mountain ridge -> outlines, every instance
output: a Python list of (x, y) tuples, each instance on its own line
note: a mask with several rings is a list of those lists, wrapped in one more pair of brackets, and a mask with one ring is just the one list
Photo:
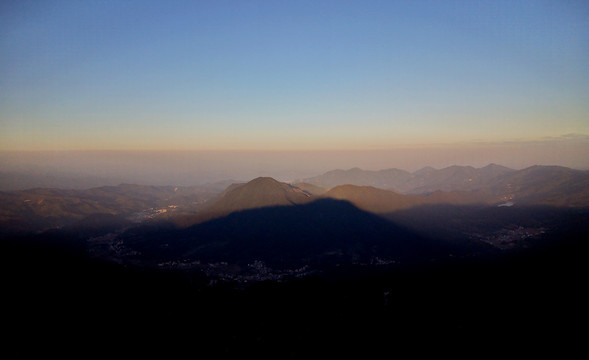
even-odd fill
[(348, 170), (337, 169), (309, 178), (302, 179), (299, 181), (329, 189), (339, 185), (373, 186), (377, 188), (394, 191), (406, 194), (424, 194), (438, 190), (447, 191), (457, 190), (462, 191), (479, 190), (485, 187), (491, 187), (506, 179), (516, 178), (521, 174), (526, 174), (540, 172), (553, 172), (555, 177), (566, 175), (567, 173), (581, 175), (589, 173), (589, 171), (578, 170), (556, 165), (535, 165), (517, 170), (493, 163), (491, 163), (483, 167), (477, 168), (470, 166), (453, 165), (439, 169), (427, 166), (412, 173), (400, 169), (364, 170), (356, 167)]
[[(362, 209), (376, 213), (382, 213), (427, 204), (444, 204), (465, 205), (478, 204), (511, 206), (516, 205), (546, 205), (583, 207), (589, 205), (589, 171), (577, 170), (559, 166), (532, 166), (517, 171), (497, 164), (490, 164), (479, 169), (469, 166), (452, 166), (437, 170), (430, 167), (423, 168), (412, 174), (398, 169), (367, 171), (355, 168), (348, 170), (334, 170), (326, 173), (331, 182), (338, 183), (338, 175), (345, 175), (344, 180), (352, 182), (339, 185), (321, 187), (312, 183), (284, 183), (269, 177), (258, 177), (246, 183), (237, 183), (221, 188), (229, 182), (219, 183), (213, 188), (208, 186), (202, 187), (151, 186), (128, 184), (106, 186), (84, 190), (70, 190), (42, 188), (4, 192), (0, 192), (0, 223), (3, 231), (10, 228), (18, 232), (35, 232), (71, 224), (93, 214), (107, 214), (125, 216), (133, 216), (138, 219), (168, 218), (172, 215), (179, 226), (187, 226), (237, 211), (270, 206), (287, 206), (306, 203), (319, 198), (331, 198), (350, 201)], [(399, 183), (405, 191), (388, 189), (388, 184)]]

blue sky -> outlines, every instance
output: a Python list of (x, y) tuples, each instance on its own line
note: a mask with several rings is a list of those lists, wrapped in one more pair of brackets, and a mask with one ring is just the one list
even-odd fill
[(4, 1), (0, 7), (0, 150), (195, 150), (226, 149), (239, 150), (384, 149), (410, 145), (539, 140), (569, 134), (589, 134), (589, 4), (583, 1), (312, 1)]

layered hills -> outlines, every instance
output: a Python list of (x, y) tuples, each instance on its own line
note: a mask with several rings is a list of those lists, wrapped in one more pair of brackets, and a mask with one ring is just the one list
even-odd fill
[[(491, 164), (479, 169), (468, 166), (453, 166), (439, 170), (431, 168), (425, 168), (410, 174), (397, 169), (377, 171), (366, 171), (356, 168), (347, 171), (335, 170), (318, 177), (294, 184), (283, 183), (267, 177), (261, 177), (244, 184), (233, 184), (208, 204), (199, 214), (184, 218), (179, 224), (187, 226), (219, 217), (238, 211), (273, 206), (287, 206), (307, 203), (319, 199), (331, 199), (348, 201), (360, 209), (377, 214), (388, 214), (396, 211), (418, 207), (438, 205), (469, 206), (473, 205), (490, 206), (506, 205), (511, 206), (516, 203), (522, 205), (585, 206), (589, 203), (589, 172), (560, 167), (536, 166), (517, 171), (499, 165)], [(410, 189), (405, 193), (385, 188), (391, 184)]]
[(475, 168), (471, 166), (452, 166), (437, 170), (431, 167), (425, 167), (412, 173), (398, 169), (388, 169), (376, 171), (370, 171), (357, 168), (346, 170), (334, 170), (315, 177), (304, 179), (304, 182), (328, 188), (346, 184), (364, 186), (370, 186), (402, 192), (415, 194), (426, 193), (438, 190), (447, 191), (461, 190), (466, 191), (478, 189), (492, 183), (503, 176), (516, 171), (496, 164), (490, 164), (482, 168)]
[(428, 166), (413, 173), (397, 169), (374, 171), (367, 171), (356, 168), (348, 170), (334, 170), (319, 176), (302, 180), (306, 183), (327, 188), (331, 188), (342, 185), (368, 186), (385, 190), (390, 190), (409, 195), (426, 195), (438, 192), (428, 203), (435, 202), (433, 198), (444, 198), (453, 203), (453, 198), (460, 198), (459, 203), (476, 201), (489, 203), (509, 201), (526, 204), (537, 204), (567, 206), (586, 206), (589, 202), (589, 172), (557, 166), (533, 166), (518, 171), (494, 164), (480, 168), (476, 168), (469, 166), (452, 166), (437, 170)]
[(107, 186), (83, 190), (45, 189), (41, 188), (0, 193), (0, 231), (34, 232), (70, 225), (91, 215), (104, 214), (124, 217), (136, 221), (155, 218), (173, 218), (176, 224), (184, 227), (227, 215), (233, 212), (272, 206), (287, 206), (306, 203), (322, 198), (328, 198), (348, 201), (363, 210), (378, 214), (384, 214), (400, 210), (429, 205), (502, 205), (506, 206), (535, 205), (584, 207), (589, 203), (589, 172), (554, 166), (534, 166), (520, 170), (513, 170), (499, 165), (492, 164), (479, 169), (468, 166), (453, 166), (438, 170), (428, 167), (410, 173), (397, 169), (366, 171), (356, 168), (348, 170), (337, 170), (294, 184), (283, 183), (268, 177), (261, 177), (246, 183), (230, 183), (229, 181), (190, 187), (130, 185)]
[(178, 212), (197, 209), (201, 207), (217, 194), (208, 188), (198, 187), (152, 186), (128, 184), (122, 184), (117, 186), (107, 186), (83, 190), (72, 190), (39, 188), (7, 192), (0, 192), (0, 234), (4, 231), (17, 232), (34, 232), (71, 225), (90, 216), (98, 214), (105, 214), (139, 219), (149, 217), (157, 213), (161, 214)]
[(331, 188), (340, 185), (347, 185), (372, 186), (377, 188), (397, 190), (403, 192), (414, 177), (414, 175), (406, 171), (398, 169), (387, 169), (375, 171), (363, 170), (359, 168), (353, 168), (348, 170), (343, 170), (339, 169), (330, 171), (324, 174), (310, 178), (304, 179), (301, 182), (310, 184), (325, 188)]

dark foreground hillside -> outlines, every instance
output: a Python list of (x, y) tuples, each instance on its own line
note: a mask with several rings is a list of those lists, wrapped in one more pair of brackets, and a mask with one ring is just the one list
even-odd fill
[(85, 258), (81, 248), (62, 240), (60, 247), (41, 245), (48, 243), (24, 239), (3, 242), (2, 261), (3, 327), (9, 331), (4, 340), (8, 349), (15, 347), (22, 354), (42, 348), (44, 352), (88, 354), (114, 349), (153, 354), (156, 349), (167, 353), (184, 352), (197, 356), (204, 354), (223, 355), (265, 354), (276, 358), (374, 354), (393, 356), (409, 351), (413, 354), (462, 354), (474, 356), (507, 350), (524, 354), (555, 352), (561, 356), (583, 347), (586, 309), (585, 281), (588, 226), (564, 224), (556, 238), (547, 240), (545, 245), (521, 254), (494, 259), (471, 259), (417, 267), (377, 269), (350, 265), (285, 283), (263, 282), (239, 289), (227, 284), (210, 285), (208, 278), (201, 273), (161, 271), (105, 263)]

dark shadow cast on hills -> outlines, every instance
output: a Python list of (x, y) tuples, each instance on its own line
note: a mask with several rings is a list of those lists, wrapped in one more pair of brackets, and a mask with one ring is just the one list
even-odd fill
[(142, 253), (148, 262), (187, 258), (209, 262), (221, 261), (245, 264), (258, 259), (278, 268), (306, 265), (321, 265), (351, 262), (366, 262), (376, 256), (398, 261), (421, 261), (434, 257), (447, 255), (449, 248), (425, 238), (406, 228), (373, 214), (360, 210), (347, 201), (322, 199), (303, 205), (268, 207), (237, 212), (189, 228), (138, 233), (134, 231), (126, 235), (125, 242)]

